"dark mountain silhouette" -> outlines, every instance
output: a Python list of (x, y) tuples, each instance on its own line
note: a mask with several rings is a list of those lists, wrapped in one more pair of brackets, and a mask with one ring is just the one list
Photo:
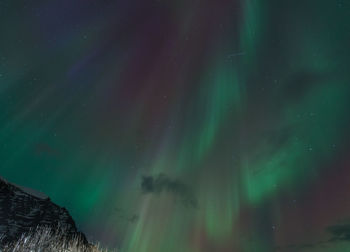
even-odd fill
[(41, 226), (46, 226), (51, 228), (54, 230), (63, 230), (68, 239), (75, 237), (79, 238), (83, 244), (89, 244), (84, 234), (78, 231), (74, 221), (66, 209), (59, 206), (51, 202), (50, 198), (39, 197), (34, 195), (23, 189), (0, 178), (0, 236), (2, 245), (17, 241), (22, 235)]

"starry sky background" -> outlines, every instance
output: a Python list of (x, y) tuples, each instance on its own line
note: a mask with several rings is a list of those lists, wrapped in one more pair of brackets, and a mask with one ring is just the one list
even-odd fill
[(127, 0), (67, 0), (53, 1), (1, 0), (0, 5), (0, 161), (0, 175), (12, 182), (44, 192), (56, 203), (67, 208), (81, 229), (91, 241), (99, 241), (105, 246), (129, 252), (295, 251), (344, 251), (350, 248), (350, 158), (349, 146), (350, 106), (350, 2), (346, 0), (271, 1), (255, 0)]

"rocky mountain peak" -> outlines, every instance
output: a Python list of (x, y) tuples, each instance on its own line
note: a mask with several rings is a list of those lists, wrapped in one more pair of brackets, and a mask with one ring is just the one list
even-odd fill
[(0, 177), (0, 236), (3, 244), (14, 242), (20, 238), (22, 234), (41, 226), (46, 226), (55, 229), (59, 228), (65, 230), (65, 234), (69, 237), (78, 236), (84, 243), (88, 243), (84, 234), (78, 231), (74, 221), (67, 210), (55, 204), (47, 197), (37, 193), (31, 194), (29, 189), (24, 190), (17, 186), (8, 182)]

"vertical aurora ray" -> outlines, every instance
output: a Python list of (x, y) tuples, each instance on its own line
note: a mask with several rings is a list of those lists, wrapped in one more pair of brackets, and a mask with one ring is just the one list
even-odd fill
[[(350, 244), (329, 231), (329, 227), (347, 224), (350, 195), (347, 191), (349, 172), (348, 145), (350, 78), (349, 72), (350, 6), (346, 1), (264, 1), (260, 0), (186, 1), (161, 1), (145, 0), (117, 1), (69, 0), (20, 4), (9, 0), (0, 2), (0, 155), (2, 162), (0, 175), (16, 183), (43, 191), (59, 204), (69, 209), (79, 226), (89, 237), (111, 247), (117, 246), (126, 252), (194, 252), (271, 251), (289, 249), (316, 251), (344, 251)], [(145, 189), (141, 186), (143, 179), (148, 176), (156, 180), (161, 175), (163, 179)]]

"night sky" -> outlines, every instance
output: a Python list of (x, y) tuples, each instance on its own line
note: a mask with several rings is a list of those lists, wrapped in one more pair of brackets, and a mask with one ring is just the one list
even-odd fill
[(223, 252), (320, 251), (343, 252), (350, 249), (350, 1), (346, 0), (123, 0), (1, 0), (0, 9), (0, 175), (12, 182), (44, 192), (56, 203), (67, 208), (80, 228), (91, 241), (97, 241), (109, 248), (117, 247), (126, 252)]

